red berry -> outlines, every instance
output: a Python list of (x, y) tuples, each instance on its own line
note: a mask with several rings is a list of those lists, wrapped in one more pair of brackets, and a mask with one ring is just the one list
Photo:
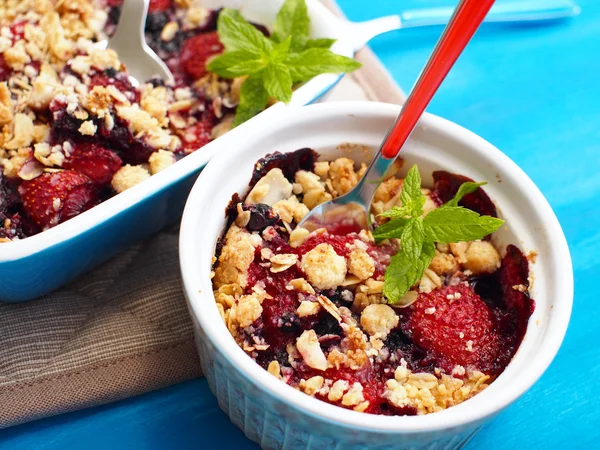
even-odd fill
[(77, 146), (72, 153), (68, 156), (63, 165), (64, 168), (79, 172), (87, 176), (98, 186), (103, 186), (110, 183), (114, 174), (119, 170), (122, 165), (122, 161), (116, 153), (97, 144), (87, 144), (83, 146)]
[(205, 122), (198, 122), (187, 129), (182, 139), (183, 144), (182, 145), (185, 153), (191, 153), (202, 147), (211, 141), (211, 132), (212, 126)]
[(23, 39), (24, 38), (26, 21), (22, 20), (21, 20), (10, 25), (9, 30), (13, 37), (12, 36), (13, 43)]
[(12, 70), (8, 65), (5, 60), (4, 56), (0, 54), (0, 82), (4, 81), (8, 81), (12, 74)]
[(499, 352), (500, 340), (495, 325), (493, 314), (485, 303), (470, 286), (462, 284), (437, 289), (428, 294), (420, 293), (417, 301), (410, 306), (408, 311), (409, 317), (405, 325), (418, 345), (433, 353), (447, 364), (446, 370), (451, 370), (456, 365), (460, 365), (466, 368), (485, 370), (496, 358)]
[(504, 302), (506, 308), (517, 312), (518, 321), (517, 330), (517, 335), (522, 337), (526, 331), (528, 320), (535, 308), (535, 302), (525, 293), (513, 287), (518, 286), (522, 286), (529, 287), (529, 264), (527, 259), (519, 249), (513, 245), (507, 245), (506, 254), (502, 260), (502, 264), (498, 274), (499, 283), (502, 289)]
[(164, 11), (168, 9), (171, 5), (171, 0), (150, 0), (149, 9), (148, 11), (151, 12), (160, 11)]
[(19, 187), (19, 193), (23, 202), (23, 208), (31, 219), (43, 229), (47, 229), (78, 215), (95, 205), (98, 197), (97, 190), (92, 181), (86, 175), (72, 171), (63, 171), (55, 173), (45, 173), (35, 179), (23, 182)]
[(135, 102), (140, 102), (140, 92), (132, 85), (128, 76), (123, 72), (114, 71), (111, 75), (107, 74), (107, 71), (101, 72), (99, 71), (94, 74), (91, 77), (89, 85), (91, 89), (96, 86), (101, 86), (106, 87), (110, 85), (114, 86), (122, 93), (129, 98), (130, 101)]
[(197, 35), (186, 40), (182, 47), (180, 60), (182, 69), (190, 76), (196, 80), (207, 73), (206, 64), (207, 60), (212, 56), (223, 52), (224, 48), (220, 41), (216, 32), (210, 32)]

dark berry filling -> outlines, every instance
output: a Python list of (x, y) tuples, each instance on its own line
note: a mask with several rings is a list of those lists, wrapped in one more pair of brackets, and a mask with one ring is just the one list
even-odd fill
[[(339, 226), (304, 234), (300, 243), (291, 224), (286, 222), (286, 208), (296, 203), (266, 205), (262, 203), (246, 205), (235, 195), (227, 212), (229, 226), (238, 228), (232, 244), (227, 236), (221, 239), (216, 253), (215, 280), (217, 301), (224, 305), (221, 288), (226, 273), (221, 256), (236, 259), (229, 247), (247, 236), (254, 236), (253, 248), (239, 293), (228, 297), (233, 308), (224, 307), (226, 322), (237, 342), (266, 370), (288, 384), (320, 400), (342, 407), (372, 414), (391, 415), (412, 415), (434, 412), (457, 404), (477, 394), (503, 372), (519, 348), (535, 305), (529, 294), (529, 268), (527, 259), (517, 247), (509, 244), (502, 259), (490, 241), (477, 241), (436, 247), (436, 254), (440, 259), (430, 265), (422, 279), (429, 278), (429, 285), (421, 280), (409, 292), (415, 299), (406, 307), (387, 304), (383, 291), (386, 268), (400, 248), (394, 239), (377, 245), (369, 235), (348, 221), (340, 221)], [(292, 183), (300, 183), (304, 177), (296, 177), (298, 170), (313, 171), (317, 154), (308, 148), (294, 153), (269, 155), (256, 163), (250, 186), (251, 190), (273, 180), (273, 169)], [(465, 177), (445, 172), (434, 172), (435, 186), (430, 197), (440, 205), (453, 196)], [(463, 199), (462, 206), (495, 215), (495, 206), (484, 192), (480, 189)], [(340, 259), (346, 263), (342, 278), (331, 282)], [(371, 265), (366, 274), (361, 275), (355, 263), (368, 259)], [(259, 314), (245, 314), (253, 300)], [(495, 264), (468, 264), (481, 261), (486, 254)], [(319, 166), (320, 179), (325, 187), (330, 180), (324, 179), (323, 166)], [(230, 328), (243, 316), (252, 318), (237, 327)], [(456, 264), (450, 271), (441, 264), (451, 260)], [(302, 202), (303, 193), (296, 189), (296, 200)]]

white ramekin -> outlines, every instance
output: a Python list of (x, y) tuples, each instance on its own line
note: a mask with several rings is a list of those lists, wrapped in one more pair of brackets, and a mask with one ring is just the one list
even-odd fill
[[(511, 363), (490, 387), (470, 400), (444, 411), (424, 416), (406, 417), (383, 417), (346, 410), (314, 399), (276, 380), (245, 354), (231, 337), (216, 308), (210, 280), (211, 262), (217, 238), (223, 230), (225, 208), (233, 193), (246, 193), (254, 162), (273, 151), (287, 152), (310, 146), (326, 158), (349, 153), (358, 161), (370, 158), (364, 146), (377, 147), (399, 111), (398, 105), (358, 102), (354, 103), (328, 103), (292, 110), (282, 107), (267, 120), (256, 121), (253, 131), (214, 158), (194, 186), (185, 208), (180, 237), (180, 258), (184, 284), (197, 335), (198, 346), (204, 371), (221, 407), (249, 438), (268, 448), (281, 449), (368, 448), (372, 449), (395, 448), (457, 448), (470, 438), (480, 425), (494, 416), (524, 393), (541, 376), (557, 352), (567, 329), (573, 299), (573, 281), (570, 255), (563, 232), (547, 201), (526, 174), (503, 153), (481, 138), (455, 124), (431, 115), (424, 116), (402, 153), (409, 166), (416, 162), (424, 175), (424, 184), (431, 183), (430, 171), (440, 168), (465, 175), (479, 181), (489, 181), (486, 191), (496, 203), (507, 224), (495, 237), (500, 245), (515, 244), (525, 252), (533, 250), (539, 254), (531, 269), (533, 277), (532, 294), (536, 304), (525, 338)], [(344, 151), (335, 148), (345, 142), (360, 144)]]

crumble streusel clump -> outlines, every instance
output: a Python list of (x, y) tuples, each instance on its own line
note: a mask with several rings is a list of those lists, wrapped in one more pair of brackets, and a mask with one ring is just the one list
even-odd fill
[(145, 180), (231, 129), (243, 79), (225, 80), (206, 72), (205, 61), (223, 50), (216, 32), (217, 12), (202, 8), (200, 0), (151, 2), (146, 28), (147, 41), (166, 62), (174, 73), (175, 82), (167, 85), (160, 79), (146, 80), (137, 88), (131, 83), (125, 66), (114, 51), (103, 49), (98, 44), (114, 31), (119, 15), (121, 0), (6, 0), (0, 6), (0, 181), (0, 243), (33, 235), (64, 221)]
[[(506, 367), (521, 341), (533, 305), (527, 294), (528, 267), (521, 251), (509, 245), (503, 258), (490, 240), (438, 245), (431, 263), (421, 280), (403, 297), (404, 308), (388, 302), (383, 293), (385, 269), (398, 249), (398, 242), (390, 239), (377, 246), (370, 232), (341, 220), (339, 227), (309, 231), (296, 226), (315, 205), (345, 193), (355, 185), (366, 169), (345, 156), (331, 161), (316, 161), (317, 155), (307, 148), (294, 153), (269, 155), (256, 164), (249, 191), (244, 199), (234, 198), (228, 211), (229, 225), (217, 248), (213, 277), (214, 294), (219, 311), (236, 342), (269, 373), (298, 390), (332, 404), (362, 412), (389, 415), (428, 414), (463, 402), (487, 387)], [(436, 171), (434, 188), (421, 191), (426, 195), (425, 213), (438, 207), (453, 196), (463, 177)], [(401, 205), (400, 195), (403, 179), (398, 175), (399, 165), (378, 188), (373, 207), (375, 213)], [(462, 206), (495, 213), (495, 207), (481, 189), (463, 199)], [(525, 290), (517, 289), (524, 282)]]

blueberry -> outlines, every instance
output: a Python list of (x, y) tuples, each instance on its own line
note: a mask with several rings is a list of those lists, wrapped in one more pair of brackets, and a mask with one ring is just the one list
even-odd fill
[(146, 81), (149, 83), (154, 87), (160, 87), (165, 86), (165, 81), (161, 78), (157, 76), (155, 76)]
[(115, 68), (111, 67), (108, 68), (104, 70), (104, 72), (105, 75), (110, 78), (114, 78), (117, 76), (118, 72)]
[(277, 168), (281, 169), (285, 177), (293, 183), (295, 175), (299, 170), (313, 171), (314, 163), (319, 155), (314, 150), (307, 148), (288, 153), (274, 152), (259, 160), (255, 165), (253, 174), (250, 183), (251, 188), (265, 175), (273, 168)]
[(169, 20), (167, 14), (159, 11), (160, 12), (153, 12), (148, 14), (145, 26), (145, 30), (152, 32), (156, 32), (160, 33)]
[(292, 313), (283, 313), (281, 316), (281, 330), (284, 332), (297, 332), (300, 328), (300, 319), (296, 314)]
[(81, 136), (78, 130), (82, 123), (82, 121), (61, 110), (53, 113), (51, 131), (51, 135), (54, 142), (60, 142), (65, 140), (72, 136)]
[(400, 328), (396, 328), (390, 332), (384, 344), (392, 351), (399, 349), (404, 349), (409, 348), (414, 346), (413, 340), (403, 332)]
[(121, 10), (121, 6), (116, 6), (118, 7), (114, 7), (110, 8), (110, 10), (108, 14), (108, 18), (107, 20), (108, 24), (117, 25), (119, 21)]
[(2, 171), (0, 171), (0, 220), (4, 219), (7, 211), (10, 204), (8, 194), (8, 186), (3, 175)]
[(349, 289), (339, 288), (335, 290), (329, 290), (321, 292), (334, 303), (338, 306), (349, 306), (353, 302), (354, 298), (354, 294)]
[(180, 50), (181, 44), (178, 40), (174, 39), (170, 40), (172, 41), (165, 42), (161, 42), (160, 45), (161, 50), (169, 54), (175, 53), (176, 52)]
[(257, 204), (245, 206), (243, 210), (250, 211), (250, 218), (246, 228), (249, 231), (262, 231), (267, 227), (274, 224), (279, 221), (279, 217), (271, 207), (265, 204)]
[(330, 335), (335, 335), (342, 336), (343, 331), (338, 321), (328, 313), (324, 314), (313, 328), (317, 335), (321, 336)]

